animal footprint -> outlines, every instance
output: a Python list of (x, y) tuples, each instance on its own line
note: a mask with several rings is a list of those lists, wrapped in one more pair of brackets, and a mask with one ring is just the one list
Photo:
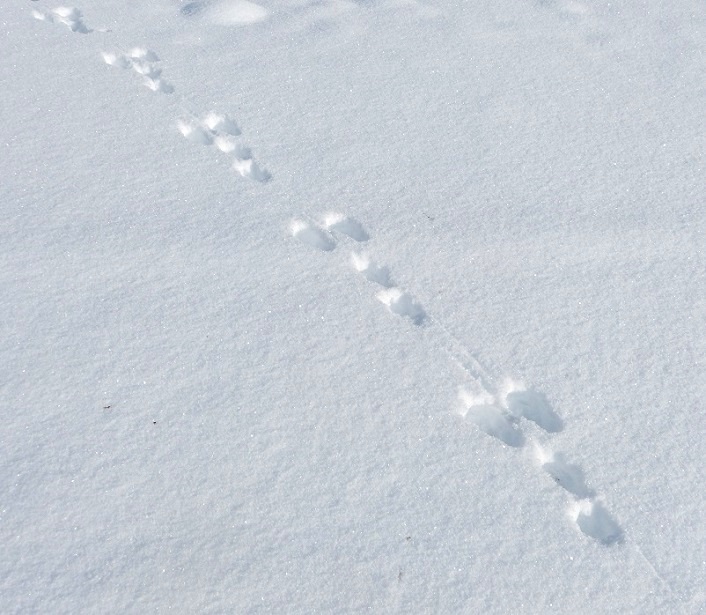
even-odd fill
[(461, 404), (460, 414), (475, 424), (485, 433), (498, 439), (508, 445), (514, 447), (521, 447), (524, 443), (524, 437), (522, 433), (510, 417), (497, 405), (494, 396), (485, 391), (475, 394), (463, 389), (458, 393)]
[(161, 78), (162, 69), (156, 65), (161, 61), (153, 50), (138, 47), (131, 50), (128, 54), (124, 54), (116, 52), (102, 52), (102, 57), (106, 64), (124, 69), (132, 68), (138, 74), (142, 76), (144, 85), (153, 91), (171, 94), (175, 89)]
[(32, 15), (39, 20), (62, 24), (66, 26), (74, 32), (87, 34), (93, 31), (87, 28), (82, 19), (82, 15), (79, 9), (72, 7), (58, 7), (47, 12), (36, 10), (32, 10)]
[(620, 527), (600, 502), (596, 500), (596, 493), (586, 485), (584, 474), (580, 467), (567, 461), (563, 454), (553, 452), (536, 444), (536, 454), (541, 466), (560, 486), (577, 498), (570, 506), (570, 515), (580, 530), (586, 535), (606, 545), (610, 545), (621, 541), (623, 532)]
[(388, 266), (380, 266), (365, 255), (353, 253), (351, 256), (352, 263), (355, 269), (361, 273), (367, 280), (375, 283), (385, 288), (390, 288), (394, 286)]
[(183, 136), (189, 140), (202, 145), (214, 145), (220, 151), (234, 157), (232, 168), (242, 176), (260, 182), (267, 182), (271, 177), (270, 173), (253, 160), (251, 149), (239, 143), (234, 139), (242, 134), (240, 129), (236, 122), (224, 114), (208, 113), (202, 118), (183, 120), (178, 121), (178, 127)]
[(570, 513), (579, 529), (586, 535), (605, 545), (611, 545), (622, 542), (623, 538), (623, 533), (620, 527), (600, 502), (589, 500), (580, 500), (572, 505)]
[(236, 158), (233, 163), (233, 169), (237, 171), (241, 176), (263, 183), (268, 181), (271, 177), (270, 173), (265, 169), (261, 168), (255, 161), (250, 158), (246, 159), (242, 159)]
[(313, 224), (300, 220), (293, 220), (290, 226), (290, 230), (292, 235), (304, 243), (312, 247), (322, 251), (331, 251), (335, 249), (336, 243), (333, 237), (325, 230)]
[(561, 419), (553, 410), (548, 400), (544, 394), (533, 390), (526, 390), (522, 383), (507, 380), (503, 388), (504, 405), (512, 415), (519, 418), (523, 417), (535, 423), (547, 432), (560, 432), (563, 428), (563, 423)]
[(381, 290), (377, 295), (378, 300), (388, 307), (391, 312), (398, 315), (410, 318), (415, 325), (419, 326), (423, 324), (427, 317), (426, 313), (420, 304), (416, 302), (410, 294), (395, 287)]
[(338, 231), (359, 242), (363, 242), (368, 241), (370, 237), (361, 224), (356, 220), (338, 213), (331, 213), (326, 216), (325, 221), (326, 228), (331, 231)]
[(559, 453), (554, 453), (548, 450), (543, 449), (537, 444), (536, 453), (542, 468), (564, 489), (578, 498), (583, 499), (595, 497), (595, 493), (587, 487), (583, 472), (579, 466), (567, 462), (563, 454)]

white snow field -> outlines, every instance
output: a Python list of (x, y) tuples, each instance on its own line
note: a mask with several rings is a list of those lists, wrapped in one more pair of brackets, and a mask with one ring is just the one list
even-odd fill
[(0, 363), (0, 613), (612, 613), (706, 613), (706, 4), (700, 1), (516, 0), (93, 0), (71, 8), (42, 0), (7, 0), (1, 7)]

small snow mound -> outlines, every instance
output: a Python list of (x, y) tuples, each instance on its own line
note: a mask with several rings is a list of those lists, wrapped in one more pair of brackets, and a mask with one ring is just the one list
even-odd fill
[(226, 2), (222, 2), (210, 12), (210, 17), (213, 22), (222, 25), (244, 25), (259, 22), (265, 20), (268, 16), (268, 11), (263, 7), (248, 0), (231, 0)]
[(71, 20), (79, 20), (81, 17), (81, 13), (77, 8), (73, 7), (62, 7), (64, 6), (53, 9), (53, 13), (59, 17)]

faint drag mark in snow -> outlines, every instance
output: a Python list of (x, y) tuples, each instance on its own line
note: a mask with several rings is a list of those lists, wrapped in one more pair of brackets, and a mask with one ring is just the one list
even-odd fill
[(296, 219), (290, 223), (290, 231), (292, 235), (304, 243), (316, 249), (323, 251), (331, 251), (335, 249), (336, 245), (335, 239), (324, 229), (314, 224)]
[(101, 53), (103, 60), (108, 65), (123, 69), (133, 68), (134, 72), (143, 77), (143, 84), (150, 90), (167, 94), (173, 93), (174, 88), (161, 78), (162, 69), (158, 65), (160, 59), (154, 51), (144, 48), (136, 47), (126, 54), (118, 52), (109, 52), (105, 51)]
[(213, 145), (221, 152), (232, 157), (232, 168), (242, 176), (263, 183), (271, 179), (271, 174), (254, 160), (250, 148), (235, 139), (242, 134), (236, 122), (227, 116), (211, 112), (200, 118), (180, 119), (177, 124), (179, 130), (185, 138), (195, 143), (208, 146)]
[(34, 9), (32, 14), (35, 19), (64, 25), (74, 32), (85, 34), (92, 32), (92, 30), (88, 29), (83, 20), (81, 12), (79, 9), (72, 7), (58, 7), (47, 12)]

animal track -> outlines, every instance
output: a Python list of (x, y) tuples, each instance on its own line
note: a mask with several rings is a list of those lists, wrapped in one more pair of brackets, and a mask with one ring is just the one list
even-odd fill
[(478, 426), (481, 430), (490, 435), (513, 447), (521, 447), (524, 443), (524, 436), (515, 423), (513, 418), (497, 405), (495, 397), (484, 390), (474, 393), (462, 389), (459, 393), (459, 398), (461, 405), (460, 414)]
[(539, 444), (535, 444), (535, 452), (541, 466), (554, 480), (559, 485), (576, 498), (570, 505), (569, 513), (579, 529), (586, 535), (605, 545), (609, 545), (621, 542), (623, 537), (622, 529), (598, 500), (594, 491), (587, 486), (583, 471), (579, 466), (569, 463), (563, 454), (542, 448)]
[(562, 487), (567, 491), (580, 499), (592, 498), (596, 494), (586, 486), (584, 473), (579, 466), (567, 462), (564, 455), (560, 453), (554, 453), (547, 449), (543, 449), (540, 445), (536, 444), (536, 454), (542, 468)]
[(109, 65), (124, 69), (132, 68), (138, 74), (142, 76), (144, 85), (153, 91), (171, 94), (175, 89), (161, 78), (162, 69), (156, 65), (161, 61), (155, 52), (146, 48), (135, 47), (128, 54), (124, 54), (117, 52), (102, 52), (102, 56), (105, 63)]
[(258, 182), (267, 182), (271, 177), (270, 173), (258, 165), (253, 158), (250, 148), (237, 142), (234, 138), (241, 135), (241, 131), (236, 122), (227, 116), (215, 113), (209, 113), (202, 118), (181, 119), (178, 123), (178, 129), (185, 138), (195, 143), (208, 146), (213, 145), (220, 151), (233, 157), (232, 168), (242, 176)]
[(420, 304), (416, 302), (410, 294), (395, 287), (391, 287), (378, 292), (377, 297), (392, 313), (402, 316), (410, 318), (415, 325), (419, 326), (424, 324), (427, 316), (426, 313)]
[(364, 276), (367, 280), (375, 283), (385, 288), (390, 288), (395, 285), (391, 278), (388, 266), (381, 266), (376, 263), (363, 254), (352, 253), (351, 258), (354, 268)]
[[(409, 319), (418, 326), (428, 323), (450, 354), (455, 363), (466, 372), (467, 383), (458, 391), (458, 413), (484, 433), (513, 448), (523, 448), (526, 439), (522, 427), (523, 421), (529, 421), (548, 434), (563, 431), (563, 420), (553, 409), (547, 397), (542, 392), (528, 388), (522, 382), (506, 378), (496, 385), (498, 380), (439, 322), (432, 319), (411, 295), (394, 284), (388, 267), (377, 263), (364, 253), (352, 252), (351, 259), (352, 267), (367, 280), (381, 287), (376, 296), (392, 313)], [(535, 444), (536, 454), (542, 468), (552, 479), (573, 497), (570, 513), (577, 527), (587, 536), (605, 545), (611, 545), (622, 541), (622, 530), (587, 485), (581, 468), (568, 462), (562, 454), (554, 453)], [(337, 212), (325, 215), (322, 225), (297, 219), (292, 222), (290, 228), (291, 234), (304, 243), (320, 251), (331, 252), (338, 246), (334, 234), (342, 234), (356, 242), (366, 242), (371, 238), (361, 223)]]
[(505, 383), (506, 390), (504, 394), (508, 410), (513, 416), (525, 418), (535, 423), (544, 430), (551, 433), (562, 431), (563, 423), (561, 419), (552, 409), (545, 395), (539, 392), (526, 390), (522, 384), (509, 381)]
[[(420, 304), (407, 292), (395, 286), (392, 281), (388, 267), (379, 265), (370, 260), (365, 254), (352, 253), (351, 258), (353, 266), (365, 279), (382, 287), (376, 296), (393, 314), (408, 318), (417, 326), (424, 324), (427, 318), (426, 313)], [(338, 213), (329, 213), (324, 218), (323, 227), (299, 220), (294, 220), (290, 227), (292, 235), (311, 246), (324, 251), (332, 251), (336, 246), (336, 242), (333, 236), (333, 232), (340, 233), (357, 242), (365, 242), (369, 240), (370, 236), (360, 222), (354, 219)]]
[(85, 34), (92, 32), (92, 30), (88, 29), (83, 21), (81, 11), (73, 7), (58, 7), (47, 12), (35, 9), (31, 12), (35, 19), (49, 22), (62, 24), (66, 26), (74, 32)]
[(304, 243), (312, 247), (322, 251), (331, 251), (335, 249), (336, 245), (335, 239), (325, 230), (313, 224), (299, 220), (293, 220), (290, 226), (291, 234)]
[(369, 240), (369, 236), (361, 224), (357, 221), (353, 219), (337, 213), (329, 213), (325, 219), (325, 225), (328, 230), (340, 232), (359, 242), (364, 242)]
[(623, 541), (623, 533), (620, 527), (600, 502), (589, 500), (580, 500), (572, 505), (570, 513), (579, 529), (586, 535), (605, 545), (612, 545)]

